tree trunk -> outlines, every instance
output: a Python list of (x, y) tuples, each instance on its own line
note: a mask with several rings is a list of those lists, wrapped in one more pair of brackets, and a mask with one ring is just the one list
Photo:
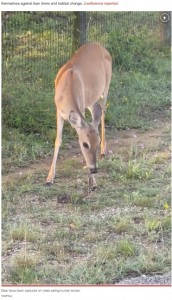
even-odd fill
[(87, 39), (87, 17), (86, 12), (74, 12), (74, 20), (73, 37), (73, 52), (75, 52), (81, 45), (86, 43)]

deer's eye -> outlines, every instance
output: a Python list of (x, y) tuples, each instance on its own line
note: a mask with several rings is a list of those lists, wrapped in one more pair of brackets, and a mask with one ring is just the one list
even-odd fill
[(89, 149), (89, 145), (85, 142), (83, 142), (83, 146), (87, 149)]

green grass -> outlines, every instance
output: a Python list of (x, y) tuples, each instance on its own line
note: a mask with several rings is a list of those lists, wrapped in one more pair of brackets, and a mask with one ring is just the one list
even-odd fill
[[(3, 184), (3, 203), (2, 207), (3, 241), (2, 251), (3, 261), (3, 283), (50, 284), (108, 284), (117, 282), (123, 278), (145, 274), (151, 275), (168, 271), (171, 263), (170, 250), (170, 234), (171, 230), (170, 205), (170, 173), (165, 174), (169, 161), (169, 157), (162, 161), (151, 161), (154, 152), (150, 149), (145, 149), (142, 155), (129, 156), (128, 160), (123, 158), (111, 156), (99, 164), (100, 172), (97, 176), (98, 189), (83, 197), (88, 189), (87, 174), (76, 161), (68, 159), (60, 163), (58, 170), (58, 175), (53, 186), (49, 188), (43, 185), (46, 175), (45, 171), (32, 172), (27, 176), (14, 179)], [(127, 176), (126, 172), (129, 162), (138, 165), (138, 176)], [(151, 176), (143, 176), (142, 165), (145, 152), (148, 158), (144, 163), (144, 168), (149, 169)], [(70, 196), (70, 203), (58, 203), (58, 197), (65, 194)], [(163, 140), (167, 141), (167, 131), (163, 135)], [(82, 183), (79, 188), (77, 182), (78, 177)], [(114, 177), (115, 171), (119, 175)], [(130, 155), (132, 150), (128, 149)]]
[[(48, 158), (52, 156), (55, 137), (55, 112), (53, 98), (53, 79), (60, 65), (60, 59), (56, 52), (57, 46), (61, 56), (68, 57), (70, 50), (64, 47), (64, 33), (70, 47), (72, 39), (58, 14), (59, 30), (52, 43), (52, 36), (57, 30), (55, 19), (56, 14), (52, 12), (51, 17), (45, 18), (44, 13), (39, 13), (41, 27), (36, 24), (38, 15), (17, 13), (9, 16), (7, 31), (3, 41), (4, 66), (2, 120), (3, 120), (2, 141), (3, 181), (2, 196), (2, 279), (4, 284), (109, 284), (118, 282), (120, 279), (143, 274), (153, 275), (169, 271), (171, 266), (170, 245), (171, 224), (170, 169), (170, 61), (169, 49), (161, 44), (154, 27), (150, 27), (149, 17), (157, 17), (152, 13), (146, 17), (141, 13), (136, 16), (135, 35), (131, 29), (126, 37), (127, 24), (122, 17), (121, 30), (117, 16), (111, 15), (107, 22), (106, 32), (102, 32), (102, 27), (98, 30), (94, 22), (89, 38), (94, 41), (97, 33), (101, 34), (100, 41), (106, 44), (113, 57), (113, 73), (106, 114), (107, 134), (107, 142), (110, 146), (107, 159), (99, 161), (99, 172), (96, 176), (97, 190), (88, 193), (88, 174), (80, 163), (80, 159), (70, 158), (66, 143), (72, 139), (77, 139), (76, 135), (69, 125), (65, 124), (62, 151), (65, 147), (65, 158), (59, 161), (54, 185), (50, 187), (44, 185), (50, 163)], [(103, 14), (93, 13), (97, 20), (107, 20), (107, 16)], [(61, 203), (59, 198), (65, 196), (68, 201)], [(113, 22), (116, 26), (116, 36), (111, 27)], [(19, 31), (15, 31), (11, 34), (14, 23)], [(139, 26), (144, 19), (144, 30)], [(148, 40), (144, 38), (149, 31)], [(119, 43), (123, 52), (117, 47)], [(44, 62), (42, 70), (39, 65)], [(31, 169), (26, 168), (31, 164)]]
[[(122, 74), (118, 74), (117, 72), (114, 72), (112, 81), (111, 86), (109, 100), (109, 106), (107, 111), (106, 120), (110, 123), (117, 128), (121, 129), (132, 128), (143, 128), (148, 129), (155, 119), (168, 115), (168, 111), (166, 109), (168, 108), (170, 99), (170, 81), (165, 79), (166, 77), (170, 76), (170, 64), (168, 58), (164, 58), (160, 56), (157, 58), (153, 58), (152, 62), (158, 65), (158, 69), (157, 73), (151, 72), (144, 73), (144, 68), (142, 71), (136, 70), (129, 72), (122, 72)], [(161, 87), (161, 90), (158, 89)]]

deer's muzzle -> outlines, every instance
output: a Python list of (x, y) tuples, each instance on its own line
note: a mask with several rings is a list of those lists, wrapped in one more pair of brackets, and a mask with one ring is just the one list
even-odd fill
[(90, 170), (91, 174), (94, 174), (98, 172), (98, 170), (96, 166), (95, 168), (91, 168)]

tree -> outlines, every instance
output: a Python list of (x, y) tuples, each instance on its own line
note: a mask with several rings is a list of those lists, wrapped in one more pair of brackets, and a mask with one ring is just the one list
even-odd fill
[(86, 43), (87, 39), (87, 16), (86, 12), (74, 12), (74, 19), (73, 36), (73, 52), (75, 52), (78, 48), (80, 46), (85, 43)]

